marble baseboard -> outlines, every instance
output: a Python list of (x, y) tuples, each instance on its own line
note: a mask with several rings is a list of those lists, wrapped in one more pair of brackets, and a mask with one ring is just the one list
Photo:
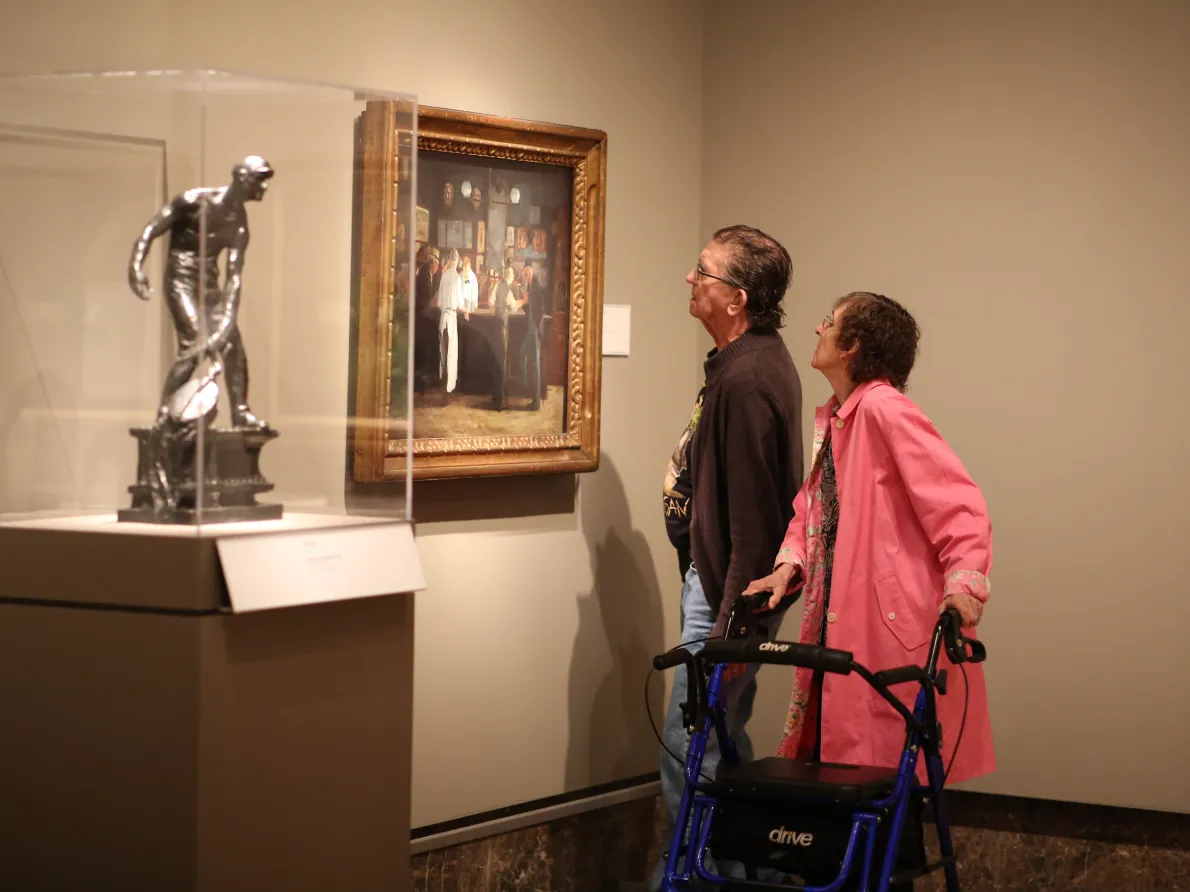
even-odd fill
[[(1190, 890), (1190, 816), (1146, 811), (951, 791), (948, 795), (955, 848), (960, 857), (960, 875), (964, 892), (1109, 892), (1147, 892), (1151, 890)], [(925, 890), (941, 892), (946, 887), (939, 874), (919, 884)], [(931, 846), (937, 837), (930, 831)]]
[(658, 797), (636, 800), (450, 848), (426, 852), (413, 857), (412, 892), (601, 892), (616, 888), (617, 880), (642, 878), (648, 874), (663, 845)]
[[(1149, 892), (1190, 892), (1190, 816), (967, 793), (951, 792), (949, 801), (963, 892)], [(616, 889), (617, 880), (646, 880), (663, 846), (664, 817), (659, 798), (637, 800), (456, 847), (429, 852), (415, 857), (412, 890), (419, 892), (599, 892)], [(920, 892), (942, 892), (946, 886), (940, 873), (918, 882)], [(936, 852), (935, 836), (928, 830), (930, 850)]]

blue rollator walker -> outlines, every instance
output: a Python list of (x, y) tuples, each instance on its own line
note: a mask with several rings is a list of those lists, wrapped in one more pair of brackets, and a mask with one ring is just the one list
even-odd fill
[[(685, 766), (685, 783), (661, 887), (662, 892), (693, 889), (777, 890), (884, 892), (939, 869), (945, 871), (947, 892), (960, 890), (943, 793), (947, 773), (942, 761), (942, 729), (936, 713), (936, 695), (947, 693), (947, 670), (936, 668), (942, 647), (964, 674), (963, 662), (981, 663), (987, 655), (982, 643), (962, 636), (960, 613), (948, 608), (936, 623), (925, 666), (913, 665), (873, 672), (855, 661), (852, 652), (767, 639), (763, 626), (766, 596), (748, 596), (738, 600), (723, 637), (710, 640), (696, 655), (681, 646), (653, 658), (657, 671), (685, 664), (691, 701), (682, 705), (690, 740)], [(794, 665), (825, 673), (860, 675), (907, 722), (905, 746), (897, 769), (769, 757), (743, 764), (726, 729), (725, 709), (720, 696), (726, 666), (741, 663)], [(921, 808), (931, 803), (938, 834), (941, 859), (927, 864), (920, 820)], [(715, 779), (702, 775), (703, 757), (713, 728), (722, 756)], [(717, 865), (732, 862), (744, 865), (747, 879), (729, 878), (710, 872), (706, 863), (709, 854)], [(912, 713), (890, 690), (892, 686), (913, 682), (920, 686)], [(779, 883), (759, 881), (760, 871), (799, 878)], [(928, 784), (922, 787), (915, 778), (919, 758), (924, 755)], [(791, 594), (778, 609), (796, 599)]]

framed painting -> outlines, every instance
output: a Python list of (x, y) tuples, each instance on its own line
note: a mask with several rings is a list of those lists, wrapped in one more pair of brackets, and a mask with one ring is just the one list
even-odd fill
[[(349, 443), (352, 479), (361, 484), (402, 480), (411, 451), (413, 477), (425, 479), (592, 471), (599, 463), (601, 353), (607, 136), (601, 131), (423, 107), (417, 117), (415, 184), (393, 187), (401, 169), (402, 138), (389, 102), (369, 103), (359, 122), (357, 196), (358, 336), (353, 337), (353, 401), (356, 420)], [(415, 244), (398, 257), (397, 206), (403, 199), (416, 208)], [(397, 278), (408, 283), (409, 262), (413, 273), (412, 308)]]

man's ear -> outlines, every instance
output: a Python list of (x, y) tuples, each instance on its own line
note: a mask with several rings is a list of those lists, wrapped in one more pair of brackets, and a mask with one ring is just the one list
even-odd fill
[(733, 294), (728, 306), (728, 311), (730, 315), (740, 315), (745, 312), (748, 299), (747, 292), (742, 289), (736, 289)]

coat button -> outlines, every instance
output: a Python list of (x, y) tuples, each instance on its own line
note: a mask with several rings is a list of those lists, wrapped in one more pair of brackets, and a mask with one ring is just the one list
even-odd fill
[(834, 612), (830, 612), (827, 616), (828, 622), (834, 623), (836, 620), (836, 615)]
[(895, 620), (896, 616), (895, 612), (890, 612), (888, 615), (888, 619), (891, 620)]
[(838, 418), (835, 423), (838, 429), (843, 429), (845, 424), (844, 419)]

